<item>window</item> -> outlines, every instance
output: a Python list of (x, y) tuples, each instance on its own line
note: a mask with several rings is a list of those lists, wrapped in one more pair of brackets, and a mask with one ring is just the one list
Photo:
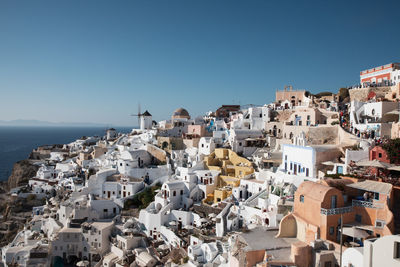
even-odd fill
[(358, 214), (356, 214), (355, 217), (356, 222), (357, 222), (361, 223), (362, 221), (362, 216)]
[(183, 195), (183, 190), (180, 190), (180, 195)]
[(103, 212), (107, 213), (108, 211), (108, 209), (104, 209)]
[(337, 197), (338, 196), (334, 195), (332, 196), (331, 197), (331, 209), (333, 209), (337, 208)]
[(304, 195), (300, 195), (300, 202), (304, 203)]
[(334, 235), (335, 230), (334, 227), (330, 227), (329, 229), (329, 233), (330, 235)]
[(306, 168), (306, 175), (308, 178), (309, 174), (309, 168)]
[(375, 192), (374, 194), (374, 198), (375, 200), (379, 200), (379, 193)]
[(173, 196), (176, 196), (176, 191), (173, 191)]
[(400, 261), (400, 242), (394, 242), (394, 257), (395, 259), (399, 259)]
[(384, 221), (380, 220), (376, 220), (375, 223), (375, 227), (378, 228), (383, 228), (385, 223)]
[(378, 153), (378, 157), (381, 158), (382, 158), (382, 153)]

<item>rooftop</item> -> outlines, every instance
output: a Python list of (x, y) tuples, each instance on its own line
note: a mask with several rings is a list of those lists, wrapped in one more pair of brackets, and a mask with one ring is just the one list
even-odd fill
[(392, 189), (392, 185), (388, 183), (380, 182), (370, 180), (366, 180), (364, 181), (352, 184), (346, 185), (349, 187), (350, 187), (366, 191), (374, 192), (382, 194), (386, 194), (386, 195), (390, 194), (390, 193)]

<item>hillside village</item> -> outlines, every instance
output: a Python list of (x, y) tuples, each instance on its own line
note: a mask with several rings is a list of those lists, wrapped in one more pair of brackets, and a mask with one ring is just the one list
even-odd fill
[[(122, 134), (111, 128), (102, 136), (83, 137), (71, 143), (38, 147), (29, 156), (30, 172), (17, 182), (10, 182), (1, 219), (1, 235), (11, 237), (1, 248), (1, 261), (4, 266), (72, 266), (101, 267), (156, 266), (353, 266), (400, 266), (400, 108), (400, 64), (392, 63), (360, 72), (360, 82), (334, 93), (324, 92), (317, 94), (290, 86), (276, 91), (275, 101), (261, 106), (224, 105), (195, 119), (189, 113), (190, 107), (178, 108), (164, 121), (154, 122), (150, 110), (137, 114), (141, 125), (127, 134)], [(20, 211), (18, 205), (26, 206)]]

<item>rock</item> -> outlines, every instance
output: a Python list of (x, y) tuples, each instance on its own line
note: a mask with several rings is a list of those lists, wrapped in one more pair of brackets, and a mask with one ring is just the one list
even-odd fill
[(15, 163), (13, 167), (12, 173), (8, 179), (8, 188), (11, 189), (20, 186), (28, 184), (29, 179), (35, 176), (37, 171), (39, 167), (31, 164), (32, 163), (28, 160), (23, 160)]

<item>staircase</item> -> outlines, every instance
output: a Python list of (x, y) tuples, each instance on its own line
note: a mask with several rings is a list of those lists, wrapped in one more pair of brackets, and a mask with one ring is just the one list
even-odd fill
[(224, 250), (222, 246), (221, 242), (216, 242), (216, 244), (218, 251), (219, 254), (223, 254), (224, 252)]

